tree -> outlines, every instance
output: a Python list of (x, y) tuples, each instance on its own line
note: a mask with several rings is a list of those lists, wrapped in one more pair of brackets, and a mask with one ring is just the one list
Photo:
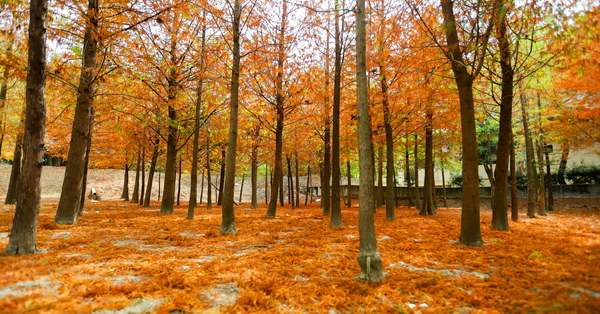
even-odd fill
[(45, 25), (47, 14), (47, 0), (31, 0), (30, 5), (28, 62), (28, 70), (26, 85), (26, 112), (25, 129), (23, 141), (23, 149), (24, 153), (22, 174), (19, 183), (20, 189), (9, 241), (5, 253), (10, 255), (21, 254), (32, 254), (36, 252), (37, 246), (37, 233), (41, 194), (40, 183), (44, 150), (44, 145), (46, 114), (45, 98), (46, 66), (46, 29)]
[(229, 132), (225, 174), (222, 209), (222, 221), (220, 231), (223, 234), (233, 234), (237, 233), (237, 228), (235, 223), (234, 200), (234, 192), (236, 168), (237, 141), (238, 129), (239, 88), (240, 66), (240, 43), (241, 29), (240, 31), (242, 9), (241, 0), (235, 0), (232, 9), (232, 33), (233, 37), (232, 48), (232, 53), (233, 63), (231, 69), (230, 107)]
[(91, 141), (90, 132), (93, 116), (93, 109), (94, 85), (96, 78), (96, 59), (99, 34), (98, 22), (99, 0), (89, 0), (85, 18), (86, 24), (84, 39), (81, 72), (78, 88), (77, 99), (69, 149), (68, 162), (62, 187), (61, 195), (54, 222), (58, 224), (73, 224), (77, 222), (80, 203), (84, 185), (83, 178), (86, 165), (88, 142)]
[(377, 248), (377, 240), (375, 235), (373, 190), (374, 186), (373, 177), (374, 172), (371, 130), (367, 96), (366, 37), (366, 17), (364, 0), (357, 0), (355, 9), (356, 15), (356, 72), (358, 136), (360, 178), (359, 199), (359, 236), (360, 248), (358, 256), (358, 260), (361, 270), (358, 279), (379, 282), (383, 280), (382, 258)]
[[(461, 220), (461, 227), (460, 244), (474, 246), (483, 246), (483, 241), (481, 236), (480, 221), (480, 207), (477, 142), (473, 90), (473, 82), (478, 75), (482, 67), (489, 39), (497, 10), (497, 3), (493, 2), (487, 7), (483, 7), (477, 11), (476, 22), (477, 34), (466, 34), (478, 38), (479, 45), (474, 47), (472, 51), (465, 50), (459, 38), (457, 21), (454, 10), (454, 2), (450, 0), (441, 0), (443, 20), (443, 29), (447, 44), (444, 52), (451, 64), (459, 94), (462, 132), (462, 176), (463, 180), (462, 195), (463, 202)], [(478, 33), (486, 15), (488, 21), (483, 33)], [(470, 55), (475, 59), (471, 60), (464, 59)], [(469, 65), (472, 71), (468, 70)]]

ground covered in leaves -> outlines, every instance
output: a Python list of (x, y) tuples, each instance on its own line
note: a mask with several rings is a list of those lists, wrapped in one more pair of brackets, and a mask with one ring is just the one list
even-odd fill
[[(357, 208), (343, 209), (344, 228), (329, 229), (329, 217), (323, 216), (317, 204), (299, 209), (279, 208), (276, 219), (264, 219), (266, 208), (250, 210), (244, 205), (236, 209), (238, 235), (219, 235), (220, 210), (198, 207), (194, 221), (186, 219), (186, 208), (178, 207), (174, 215), (159, 215), (156, 203), (151, 209), (116, 201), (88, 203), (84, 215), (75, 226), (59, 226), (52, 222), (57, 204), (44, 204), (40, 216), (38, 243), (41, 253), (30, 256), (0, 256), (0, 312), (55, 312), (132, 313), (155, 312), (171, 313), (194, 312), (300, 312), (311, 311), (331, 313), (392, 312), (455, 312), (459, 313), (496, 312), (559, 312), (596, 313), (600, 306), (600, 211), (587, 207), (553, 212), (549, 216), (528, 219), (522, 211), (519, 222), (512, 222), (510, 231), (490, 230), (491, 211), (482, 211), (483, 247), (466, 247), (455, 244), (460, 230), (460, 208), (440, 208), (438, 216), (421, 217), (414, 208), (399, 207), (396, 221), (386, 221), (383, 209), (376, 214), (377, 237), (386, 277), (381, 284), (363, 283), (354, 278), (360, 273), (357, 261), (358, 245)], [(0, 207), (0, 249), (5, 250), (14, 207)]]

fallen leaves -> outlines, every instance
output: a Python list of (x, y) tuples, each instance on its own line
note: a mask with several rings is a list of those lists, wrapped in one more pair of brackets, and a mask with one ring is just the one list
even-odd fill
[[(380, 284), (361, 283), (354, 279), (360, 271), (356, 259), (358, 248), (357, 209), (343, 209), (344, 228), (329, 228), (329, 220), (316, 205), (298, 209), (280, 208), (276, 219), (264, 219), (265, 208), (251, 210), (241, 207), (236, 209), (238, 235), (219, 235), (220, 215), (219, 209), (208, 210), (198, 207), (196, 220), (187, 220), (185, 206), (177, 208), (174, 215), (159, 215), (157, 211), (121, 202), (88, 203), (84, 216), (74, 226), (58, 226), (51, 223), (56, 207), (46, 204), (40, 215), (38, 246), (46, 252), (30, 256), (1, 256), (0, 261), (0, 311), (89, 312), (108, 310), (124, 310), (128, 312), (208, 311), (331, 312), (427, 312), (476, 311), (489, 312), (566, 311), (584, 313), (600, 309), (600, 239), (598, 214), (592, 211), (555, 212), (548, 216), (511, 223), (511, 231), (489, 230), (491, 211), (482, 211), (484, 247), (468, 247), (451, 244), (458, 237), (460, 209), (439, 209), (440, 216), (422, 217), (413, 208), (399, 207), (396, 221), (386, 221), (382, 210), (376, 214), (377, 238), (387, 278)], [(9, 232), (11, 213), (0, 207), (0, 233)], [(5, 247), (8, 239), (0, 237), (0, 247)]]

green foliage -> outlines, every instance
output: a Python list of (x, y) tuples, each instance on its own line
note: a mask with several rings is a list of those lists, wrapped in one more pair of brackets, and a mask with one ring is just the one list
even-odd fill
[[(516, 176), (517, 186), (526, 186), (527, 184), (527, 175), (522, 173), (518, 173), (518, 171)], [(511, 184), (511, 176), (509, 176), (508, 179), (508, 183)]]
[(580, 165), (567, 170), (565, 173), (565, 177), (573, 183), (571, 184), (587, 184), (600, 183), (600, 166), (592, 165)]
[[(455, 186), (462, 187), (463, 183), (462, 176), (461, 174), (456, 174), (458, 175), (453, 176), (450, 181), (451, 186)], [(479, 178), (479, 185), (481, 186), (483, 182), (484, 179), (480, 177)]]

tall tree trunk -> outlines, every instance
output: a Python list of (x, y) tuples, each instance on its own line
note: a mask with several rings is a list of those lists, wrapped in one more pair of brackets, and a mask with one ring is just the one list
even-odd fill
[(324, 143), (324, 157), (322, 174), (321, 181), (321, 204), (323, 211), (323, 215), (330, 215), (331, 211), (331, 206), (330, 208), (331, 200), (330, 196), (331, 191), (330, 186), (331, 167), (330, 146), (330, 137), (331, 137), (329, 121), (329, 117), (327, 116), (327, 121), (325, 126)]
[[(19, 129), (15, 143), (15, 148), (12, 166), (11, 167), (11, 173), (8, 186), (7, 194), (5, 200), (5, 204), (16, 204), (18, 197), (20, 184), (19, 183), (21, 175), (22, 167), (22, 157), (23, 135), (24, 131), (19, 128)], [(23, 125), (24, 120), (20, 125)]]
[(544, 166), (543, 147), (542, 143), (543, 139), (540, 134), (540, 139), (536, 141), (536, 147), (537, 159), (538, 163), (537, 164), (539, 173), (538, 180), (538, 192), (539, 214), (541, 216), (547, 216), (546, 197), (545, 181)]
[(564, 176), (567, 164), (570, 149), (567, 145), (563, 150), (561, 157), (560, 163), (559, 164), (559, 168), (557, 173), (558, 179), (558, 183), (561, 185), (566, 185), (565, 177)]
[(544, 146), (545, 163), (546, 167), (546, 179), (548, 195), (547, 200), (547, 207), (548, 211), (554, 211), (554, 205), (553, 186), (551, 176), (551, 174), (549, 152), (548, 148)]
[(499, 230), (509, 230), (507, 211), (508, 187), (508, 172), (512, 131), (513, 90), (514, 72), (511, 63), (511, 53), (507, 35), (506, 9), (500, 17), (500, 22), (497, 31), (498, 44), (501, 56), (500, 62), (502, 73), (502, 85), (500, 107), (500, 119), (496, 165), (494, 176), (495, 182), (492, 203), (492, 219), (491, 228)]
[(341, 178), (340, 143), (340, 115), (341, 93), (341, 82), (342, 78), (341, 74), (342, 66), (342, 40), (340, 28), (340, 19), (339, 0), (335, 0), (335, 27), (334, 68), (334, 83), (333, 100), (332, 123), (332, 161), (331, 212), (330, 227), (343, 227), (341, 212), (341, 206), (340, 183)]
[(525, 136), (526, 148), (527, 179), (527, 197), (528, 201), (527, 210), (527, 214), (529, 218), (534, 218), (536, 213), (537, 199), (537, 187), (536, 189), (537, 177), (535, 168), (535, 164), (534, 149), (533, 144), (529, 127), (527, 111), (526, 109), (527, 105), (527, 99), (525, 95), (521, 93), (521, 101), (522, 115), (523, 127)]
[(252, 184), (251, 191), (251, 204), (250, 209), (257, 209), (258, 207), (257, 193), (258, 189), (258, 145), (252, 147), (251, 160), (251, 186)]
[(284, 184), (283, 175), (283, 171), (282, 171), (280, 179), (279, 194), (280, 205), (283, 207), (284, 205), (285, 207), (284, 198)]
[(227, 152), (223, 146), (221, 149), (221, 163), (219, 177), (218, 176), (219, 183), (217, 199), (217, 206), (222, 206), (223, 195), (225, 179), (226, 167), (227, 156), (226, 155)]
[[(178, 135), (179, 131), (178, 126), (178, 117), (176, 108), (172, 104), (176, 97), (175, 92), (176, 87), (174, 83), (169, 83), (168, 110), (168, 117), (169, 124), (168, 128), (166, 158), (165, 165), (163, 191), (160, 214), (173, 214), (174, 210), (173, 206), (175, 202), (176, 171), (177, 157), (177, 151)], [(171, 79), (170, 82), (175, 79)]]
[(295, 156), (295, 174), (296, 182), (295, 186), (296, 190), (296, 207), (299, 208), (300, 206), (300, 188), (299, 169), (299, 161), (298, 154), (296, 151)]
[(210, 135), (207, 131), (206, 144), (206, 158), (207, 180), (207, 210), (213, 209), (212, 208), (212, 184), (211, 171), (210, 144)]
[(360, 171), (359, 222), (359, 249), (358, 260), (361, 270), (358, 279), (379, 282), (384, 279), (382, 264), (382, 258), (378, 250), (374, 222), (374, 214), (375, 208), (373, 200), (374, 177), (372, 145), (372, 135), (370, 122), (367, 89), (366, 66), (366, 23), (365, 0), (358, 0), (355, 10), (356, 14), (356, 66), (357, 96), (358, 142)]
[(65, 172), (61, 195), (54, 222), (63, 225), (68, 225), (76, 223), (79, 209), (83, 185), (83, 177), (85, 169), (85, 162), (88, 143), (91, 139), (90, 128), (92, 122), (94, 89), (96, 70), (96, 61), (98, 34), (98, 20), (99, 0), (89, 0), (88, 2), (86, 31), (84, 36), (83, 55), (79, 85), (68, 155), (68, 161)]
[(245, 173), (244, 175), (243, 173), (242, 178), (240, 189), (238, 202), (241, 203), (242, 201), (242, 197), (244, 188), (245, 178)]
[(516, 159), (514, 138), (515, 137), (511, 129), (510, 147), (509, 145), (510, 155), (510, 164), (511, 186), (511, 221), (518, 221), (519, 213), (519, 208), (518, 191), (517, 184), (516, 163)]
[(140, 190), (139, 192), (140, 184), (140, 179), (141, 153), (140, 149), (138, 148), (137, 158), (136, 163), (136, 170), (135, 177), (134, 186), (130, 202), (133, 203), (137, 203), (139, 200)]
[(418, 140), (417, 142), (418, 137), (416, 132), (415, 131), (414, 138), (415, 142), (414, 147), (414, 159), (415, 187), (414, 192), (415, 190), (415, 200), (414, 204), (417, 210), (420, 208), (420, 198), (419, 177), (419, 168), (418, 147)]
[[(91, 144), (92, 144), (91, 140), (86, 144), (88, 145), (86, 151), (86, 157), (84, 163), (84, 168), (82, 182), (82, 187), (80, 197), (79, 206), (77, 210), (77, 214), (78, 216), (82, 216), (83, 214), (83, 210), (85, 202), (87, 186), (88, 167), (89, 163), (89, 159), (91, 148)], [(92, 125), (90, 123), (90, 139), (91, 137), (91, 129)]]
[[(6, 127), (5, 119), (7, 110), (7, 100), (8, 86), (8, 82), (11, 66), (8, 62), (4, 66), (3, 76), (2, 77), (0, 87), (0, 157), (2, 154), (2, 150), (3, 146)], [(8, 59), (12, 54), (12, 49), (14, 40), (9, 40), (9, 44), (7, 48), (6, 55)], [(9, 38), (15, 34), (12, 31), (8, 33)]]
[(40, 206), (41, 190), (40, 184), (43, 159), (46, 115), (45, 94), (46, 70), (46, 29), (45, 24), (47, 13), (47, 2), (43, 0), (30, 0), (30, 9), (28, 59), (28, 70), (26, 84), (26, 116), (23, 143), (23, 166), (21, 176), (18, 199), (8, 244), (5, 251), (7, 255), (26, 254), (32, 254), (36, 252), (37, 246), (37, 238), (38, 218)]
[[(204, 80), (204, 75), (200, 75), (196, 91), (195, 114), (193, 143), (192, 144), (193, 148), (192, 157), (192, 167), (190, 177), (190, 191), (187, 215), (187, 219), (194, 219), (195, 212), (195, 208), (197, 205), (198, 199), (197, 194), (198, 174), (200, 135), (201, 114), (203, 102)], [(202, 27), (200, 58), (200, 68), (205, 72), (206, 28), (206, 23), (204, 23)], [(206, 9), (203, 12), (203, 18), (206, 19)], [(202, 203), (201, 198), (199, 203)]]
[(141, 173), (141, 177), (139, 199), (139, 205), (144, 205), (145, 187), (145, 181), (146, 167), (145, 158), (146, 158), (145, 154), (146, 150), (144, 145), (142, 148), (142, 154), (140, 164), (141, 168), (140, 169)]
[(436, 215), (437, 213), (435, 206), (434, 191), (433, 164), (433, 132), (432, 127), (433, 113), (429, 107), (426, 112), (427, 120), (425, 130), (426, 135), (425, 140), (425, 165), (424, 194), (422, 206), (419, 215)]
[(406, 187), (408, 202), (408, 206), (415, 206), (415, 202), (412, 195), (411, 183), (410, 166), (409, 151), (408, 134), (406, 135), (405, 154), (405, 175)]
[(310, 185), (311, 177), (310, 166), (309, 164), (307, 171), (307, 179), (306, 188), (305, 203), (305, 207), (308, 203), (308, 197), (310, 193)]
[[(469, 246), (483, 246), (483, 241), (481, 236), (480, 219), (480, 205), (478, 163), (478, 148), (473, 93), (473, 82), (477, 74), (468, 72), (458, 37), (457, 27), (453, 7), (453, 0), (441, 0), (441, 4), (443, 16), (443, 29), (446, 36), (447, 44), (446, 56), (450, 60), (459, 95), (462, 137), (462, 201), (461, 226), (460, 243)], [(481, 41), (488, 42), (483, 37)], [(485, 53), (485, 44), (483, 49)]]
[(177, 198), (177, 203), (178, 207), (180, 205), (181, 189), (182, 169), (182, 158), (181, 155), (179, 159), (178, 174), (178, 179)]
[(128, 162), (127, 159), (126, 159), (124, 175), (124, 180), (121, 198), (122, 199), (125, 201), (129, 201), (129, 169), (130, 167)]
[(351, 166), (350, 160), (347, 160), (347, 207), (350, 208), (352, 207), (352, 193)]
[(383, 185), (383, 147), (379, 146), (378, 150), (377, 159), (377, 163), (378, 167), (377, 172), (377, 195), (376, 208), (378, 209), (383, 207), (384, 200)]
[(292, 209), (296, 209), (296, 205), (295, 203), (293, 194), (294, 190), (293, 182), (292, 169), (291, 158), (288, 156), (286, 156), (287, 167), (288, 171), (288, 196), (289, 202), (291, 205)]
[(220, 230), (221, 234), (233, 234), (237, 233), (234, 208), (234, 192), (236, 173), (236, 159), (237, 149), (238, 127), (239, 88), (240, 66), (240, 27), (242, 6), (241, 5), (241, 0), (235, 0), (233, 7), (233, 49), (232, 53), (233, 60), (231, 76), (229, 129), (227, 155), (224, 186), (225, 190), (221, 194), (223, 195), (222, 208), (222, 220)]
[(204, 185), (205, 179), (204, 170), (205, 169), (201, 168), (201, 182), (200, 189), (199, 204), (201, 204), (203, 203)]
[[(443, 204), (444, 208), (447, 208), (447, 196), (446, 189), (445, 172), (444, 167), (442, 161), (441, 170), (442, 181), (443, 197)], [(434, 188), (435, 190), (435, 187)]]
[[(147, 183), (147, 184), (143, 206), (146, 207), (150, 207), (151, 196), (153, 181), (154, 176), (156, 169), (159, 153), (159, 147), (160, 143), (158, 139), (156, 139), (154, 145), (154, 149), (153, 154), (151, 160)], [(160, 179), (159, 181), (159, 190), (160, 188)]]

